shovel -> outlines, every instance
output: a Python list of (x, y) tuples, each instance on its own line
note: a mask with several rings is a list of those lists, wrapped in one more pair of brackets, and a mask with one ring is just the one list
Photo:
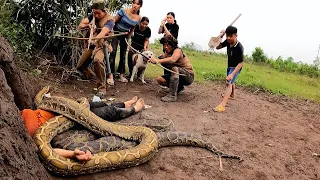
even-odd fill
[[(211, 47), (209, 48), (213, 50), (215, 48), (221, 43), (222, 39), (220, 34), (216, 37), (211, 37), (210, 42), (209, 40), (208, 46)], [(230, 25), (231, 26), (234, 24), (241, 15), (240, 13), (237, 17)]]

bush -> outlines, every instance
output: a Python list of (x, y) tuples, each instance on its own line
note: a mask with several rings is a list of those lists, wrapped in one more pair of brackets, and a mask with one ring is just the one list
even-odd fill
[(28, 34), (21, 24), (14, 22), (12, 18), (13, 10), (14, 8), (15, 10), (16, 4), (12, 1), (10, 1), (0, 0), (1, 7), (0, 8), (0, 22), (1, 20), (0, 29), (0, 34), (9, 41), (16, 55), (17, 55), (21, 58), (25, 58), (27, 59), (31, 58), (32, 54), (33, 46), (34, 46), (33, 37)]
[(266, 62), (267, 58), (262, 49), (263, 48), (257, 47), (256, 47), (252, 54), (252, 59), (256, 62)]
[[(256, 47), (252, 54), (252, 60), (255, 62), (262, 63), (266, 63), (268, 64), (273, 68), (281, 72), (287, 72), (300, 74), (302, 75), (306, 75), (310, 77), (320, 77), (320, 71), (317, 65), (318, 61), (315, 61), (314, 65), (307, 65), (309, 64), (299, 62), (299, 63), (294, 62), (294, 59), (291, 57), (289, 57), (285, 60), (280, 56), (275, 60), (271, 58), (267, 58), (267, 57), (264, 53), (264, 52), (260, 47)], [(246, 59), (250, 59), (250, 57), (246, 56)]]

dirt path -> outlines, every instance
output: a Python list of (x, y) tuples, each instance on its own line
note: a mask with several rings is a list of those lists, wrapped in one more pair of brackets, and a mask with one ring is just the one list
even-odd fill
[[(77, 180), (92, 179), (108, 179), (112, 180), (127, 179), (200, 179), (257, 179), (261, 180), (268, 179), (320, 179), (320, 158), (311, 155), (314, 153), (320, 153), (320, 105), (306, 102), (296, 101), (265, 94), (255, 94), (243, 89), (238, 89), (236, 99), (230, 101), (225, 113), (216, 113), (211, 110), (220, 100), (220, 96), (223, 86), (213, 83), (209, 83), (200, 85), (194, 84), (186, 89), (184, 93), (179, 96), (178, 102), (166, 103), (160, 101), (161, 94), (157, 92), (159, 86), (149, 79), (148, 85), (143, 85), (139, 82), (124, 84), (117, 83), (115, 87), (109, 90), (109, 97), (114, 97), (118, 101), (126, 100), (136, 95), (144, 98), (147, 105), (153, 106), (146, 110), (160, 115), (164, 115), (172, 119), (176, 130), (198, 133), (210, 141), (219, 149), (227, 153), (241, 155), (245, 161), (240, 163), (236, 160), (222, 159), (224, 171), (219, 172), (219, 158), (210, 158), (211, 154), (203, 149), (188, 147), (177, 147), (161, 148), (152, 160), (137, 167), (100, 173), (72, 178)], [(67, 95), (74, 98), (82, 96), (92, 96), (93, 83), (76, 81), (66, 84), (54, 85), (53, 94)], [(40, 84), (45, 85), (50, 82), (43, 82)], [(130, 118), (137, 118), (136, 115)]]

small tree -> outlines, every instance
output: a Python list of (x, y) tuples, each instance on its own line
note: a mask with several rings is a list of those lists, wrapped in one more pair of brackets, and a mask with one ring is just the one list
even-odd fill
[(267, 58), (263, 50), (261, 49), (263, 48), (257, 47), (256, 47), (252, 54), (252, 57), (255, 62), (266, 62), (267, 60)]
[(191, 43), (187, 43), (181, 47), (184, 49), (197, 51), (195, 50), (197, 50), (195, 46), (194, 42), (189, 42)]

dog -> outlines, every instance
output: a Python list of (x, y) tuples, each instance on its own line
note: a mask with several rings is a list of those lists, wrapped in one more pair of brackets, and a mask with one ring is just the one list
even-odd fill
[[(154, 57), (154, 56), (153, 52), (149, 51), (143, 51), (142, 54), (145, 56), (143, 56), (142, 55), (137, 53), (132, 56), (133, 66), (134, 66), (133, 69), (132, 74), (130, 79), (131, 83), (134, 79), (134, 77), (137, 73), (138, 77), (140, 73), (140, 78), (142, 82), (142, 83), (146, 84), (145, 80), (144, 79), (144, 75), (149, 59)], [(145, 57), (149, 57), (147, 58)]]

